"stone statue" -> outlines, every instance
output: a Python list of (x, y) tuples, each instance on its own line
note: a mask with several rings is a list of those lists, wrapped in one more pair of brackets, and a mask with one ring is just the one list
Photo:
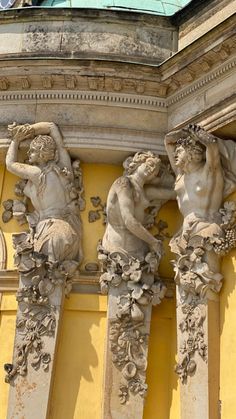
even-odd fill
[[(158, 185), (162, 180), (158, 177), (161, 165), (161, 161), (159, 157), (150, 152), (137, 152), (134, 157), (127, 159), (124, 163), (125, 171), (124, 175), (116, 180), (113, 184), (108, 194), (106, 210), (107, 212), (107, 225), (105, 234), (103, 238), (102, 244), (105, 249), (110, 252), (117, 251), (122, 251), (143, 261), (148, 252), (155, 252), (160, 258), (161, 252), (161, 242), (154, 237), (145, 227), (146, 214), (145, 209), (156, 205), (156, 201), (162, 202), (175, 198), (175, 194), (171, 187), (167, 188)], [(169, 174), (169, 179), (171, 183), (171, 177)]]
[[(235, 188), (235, 175), (232, 170), (231, 164), (235, 158), (235, 146), (233, 141), (224, 142), (195, 124), (188, 127), (168, 134), (165, 139), (166, 148), (172, 168), (176, 175), (175, 188), (179, 208), (184, 218), (182, 228), (173, 238), (170, 243), (171, 250), (178, 255), (175, 264), (175, 280), (178, 286), (178, 294), (182, 311), (182, 318), (179, 324), (180, 330), (184, 333), (186, 338), (182, 340), (182, 361), (177, 366), (177, 370), (183, 381), (196, 369), (196, 363), (193, 358), (196, 351), (206, 361), (207, 348), (204, 338), (204, 328), (205, 310), (204, 305), (207, 298), (214, 298), (214, 294), (220, 291), (222, 278), (220, 271), (220, 257), (236, 245), (235, 217), (236, 211), (234, 202), (225, 202), (222, 208), (223, 198)], [(225, 156), (231, 156), (231, 162), (226, 163)]]
[[(17, 374), (26, 375), (28, 368), (28, 357), (34, 354), (31, 366), (36, 369), (41, 365), (46, 372), (53, 354), (43, 351), (47, 345), (46, 338), (55, 334), (59, 314), (55, 315), (56, 310), (63, 301), (63, 288), (69, 293), (71, 286), (72, 278), (82, 259), (81, 237), (82, 233), (80, 211), (84, 205), (80, 195), (83, 191), (81, 180), (81, 172), (78, 160), (72, 164), (69, 154), (64, 147), (62, 137), (58, 128), (54, 123), (42, 122), (41, 123), (20, 125), (13, 124), (8, 127), (12, 140), (6, 156), (6, 166), (9, 171), (23, 179), (17, 186), (18, 195), (29, 198), (34, 208), (32, 213), (25, 213), (30, 228), (28, 232), (13, 235), (13, 242), (16, 252), (15, 259), (20, 275), (20, 286), (17, 293), (19, 308), (17, 318), (16, 346), (13, 364), (6, 364), (7, 377), (6, 381), (10, 382)], [(28, 155), (29, 163), (23, 163), (19, 161), (19, 144), (25, 140), (30, 140)], [(18, 207), (22, 208), (23, 202), (19, 201)], [(57, 291), (60, 286), (61, 291)]]
[[(56, 125), (52, 123), (37, 123), (33, 125), (9, 126), (9, 130), (12, 135), (12, 141), (9, 147), (6, 158), (6, 165), (8, 170), (12, 173), (26, 180), (27, 180), (23, 192), (31, 201), (35, 210), (34, 214), (29, 219), (31, 227), (35, 228), (34, 241), (34, 251), (47, 255), (49, 261), (54, 263), (68, 259), (81, 261), (82, 257), (81, 244), (81, 227), (78, 204), (76, 201), (77, 195), (73, 182), (73, 172), (70, 157), (63, 145), (61, 135)], [(29, 138), (32, 139), (28, 153), (29, 159), (29, 164), (21, 163), (18, 160), (18, 150), (20, 142)]]
[(175, 193), (172, 187), (173, 183), (173, 178), (158, 156), (149, 151), (136, 153), (133, 157), (129, 157), (124, 163), (125, 173), (113, 183), (108, 194), (106, 210), (107, 216), (107, 227), (102, 241), (98, 248), (98, 257), (102, 263), (103, 272), (100, 278), (101, 289), (103, 293), (109, 293), (109, 308), (108, 312), (109, 324), (109, 339), (113, 363), (121, 372), (121, 376), (118, 393), (121, 404), (125, 404), (129, 398), (138, 394), (142, 397), (146, 394), (145, 374), (147, 363), (147, 337), (150, 325), (151, 306), (160, 303), (165, 293), (165, 287), (158, 278), (158, 268), (162, 252), (162, 241), (151, 234), (147, 228), (151, 226), (151, 214), (146, 211), (150, 208), (155, 209), (153, 217), (162, 204), (168, 200), (175, 198)]

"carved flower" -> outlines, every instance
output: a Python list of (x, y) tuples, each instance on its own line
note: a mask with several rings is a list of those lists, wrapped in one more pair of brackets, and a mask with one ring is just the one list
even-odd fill
[(122, 269), (124, 275), (128, 277), (135, 282), (137, 282), (140, 280), (142, 272), (140, 269), (140, 263), (138, 260), (134, 259), (133, 259), (128, 263), (123, 264)]

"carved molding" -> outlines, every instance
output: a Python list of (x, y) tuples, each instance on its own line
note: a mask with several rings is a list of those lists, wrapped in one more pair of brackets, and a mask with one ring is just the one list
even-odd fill
[[(42, 90), (35, 91), (35, 89), (30, 82), (30, 76), (26, 77), (19, 76), (23, 89), (34, 89), (34, 92), (22, 92), (15, 90), (4, 93), (0, 93), (0, 101), (29, 100), (69, 100), (102, 102), (107, 101), (108, 103), (121, 104), (125, 106), (131, 105), (134, 107), (164, 108), (169, 107), (183, 100), (188, 96), (207, 86), (235, 69), (236, 61), (235, 56), (219, 66), (219, 65), (202, 77), (202, 72), (192, 78), (193, 70), (186, 70), (182, 77), (178, 73), (165, 81), (158, 84), (159, 88), (164, 93), (160, 97), (143, 95), (144, 91), (143, 87), (146, 82), (134, 79), (129, 82), (129, 86), (134, 86), (134, 92), (130, 93), (121, 93), (103, 92), (101, 88), (101, 83), (96, 82), (96, 87), (93, 88), (94, 92), (83, 90), (78, 91), (78, 86), (76, 93), (73, 86), (78, 85), (75, 75), (65, 75), (64, 78), (68, 90), (45, 91), (45, 88), (53, 88), (52, 79), (53, 75), (42, 76), (43, 83)], [(115, 79), (112, 84), (115, 88), (115, 92), (123, 90), (117, 86), (128, 86), (124, 79)], [(10, 88), (10, 77), (2, 77), (2, 90), (6, 90)], [(164, 94), (167, 88), (172, 82), (175, 86), (175, 89), (182, 89), (177, 93)], [(182, 78), (185, 82), (189, 79), (185, 74), (191, 74), (189, 81), (190, 85), (184, 88), (180, 88), (183, 84)], [(99, 80), (99, 77), (93, 77), (92, 80)], [(69, 88), (73, 88), (73, 92), (69, 92)], [(73, 85), (69, 83), (73, 79)], [(151, 90), (155, 90), (153, 85)], [(91, 77), (87, 78), (91, 81)], [(104, 82), (104, 78), (100, 79)]]
[(233, 59), (223, 64), (219, 67), (210, 72), (206, 75), (190, 85), (190, 86), (180, 90), (179, 92), (168, 97), (167, 102), (167, 107), (169, 107), (175, 104), (180, 102), (190, 95), (196, 92), (206, 86), (214, 82), (223, 76), (230, 72), (234, 71), (234, 69), (236, 65), (236, 58), (233, 58)]
[(125, 94), (97, 92), (83, 91), (84, 92), (54, 91), (46, 92), (48, 91), (28, 92), (22, 92), (16, 91), (2, 94), (0, 94), (0, 101), (36, 101), (57, 101), (72, 102), (72, 103), (76, 101), (80, 102), (89, 103), (95, 102), (97, 104), (104, 105), (104, 103), (112, 104), (112, 106), (119, 106), (137, 108), (144, 109), (161, 110), (165, 111), (166, 105), (165, 99), (160, 98), (156, 98), (152, 96), (137, 96), (130, 94)]

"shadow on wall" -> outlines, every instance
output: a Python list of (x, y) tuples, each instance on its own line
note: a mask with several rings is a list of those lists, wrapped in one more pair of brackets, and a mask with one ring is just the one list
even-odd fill
[[(233, 309), (232, 305), (236, 297), (236, 250), (233, 250), (222, 259), (222, 265), (221, 270), (223, 277), (223, 284), (222, 289), (220, 295), (220, 335), (224, 332), (225, 321), (228, 314), (228, 311)], [(226, 200), (236, 201), (236, 193), (232, 193)]]
[(63, 318), (60, 341), (59, 342), (56, 367), (54, 381), (54, 386), (51, 401), (50, 413), (49, 417), (52, 419), (100, 419), (101, 415), (101, 406), (103, 371), (104, 345), (105, 336), (106, 313), (97, 311), (87, 311), (65, 310)]
[(164, 299), (161, 304), (153, 308), (152, 315), (149, 345), (147, 377), (148, 390), (144, 413), (144, 419), (168, 419), (172, 418), (179, 419), (178, 408), (178, 399), (177, 395), (178, 383), (177, 376), (174, 370), (175, 366), (176, 350), (176, 329), (175, 306), (175, 299)]

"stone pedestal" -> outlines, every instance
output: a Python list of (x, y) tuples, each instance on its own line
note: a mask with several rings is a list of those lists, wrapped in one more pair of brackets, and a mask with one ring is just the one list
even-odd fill
[[(50, 295), (48, 305), (41, 305), (34, 304), (30, 309), (28, 305), (28, 315), (25, 311), (26, 305), (24, 302), (19, 302), (14, 350), (13, 361), (13, 369), (16, 368), (17, 372), (10, 381), (10, 388), (7, 419), (33, 419), (46, 419), (48, 414), (49, 401), (53, 378), (53, 371), (61, 317), (64, 298), (64, 285), (58, 284)], [(24, 351), (25, 346), (30, 339), (33, 344), (30, 343), (30, 351)], [(25, 325), (21, 326), (23, 312), (23, 318), (27, 318)], [(21, 279), (19, 289), (22, 289), (24, 284)]]
[(219, 303), (217, 295), (214, 301), (205, 299), (204, 301), (197, 297), (189, 303), (181, 303), (178, 288), (177, 286), (177, 322), (178, 344), (178, 364), (176, 369), (180, 376), (181, 386), (180, 392), (181, 404), (181, 419), (219, 419), (219, 361)]
[(148, 340), (150, 329), (150, 325), (152, 306), (151, 304), (142, 308), (144, 316), (144, 320), (137, 321), (119, 318), (119, 302), (123, 295), (127, 294), (127, 289), (125, 284), (121, 284), (119, 287), (110, 289), (109, 293), (108, 308), (108, 318), (107, 339), (105, 369), (104, 396), (103, 419), (142, 419), (146, 392), (147, 388), (146, 383), (146, 374), (148, 347)]

